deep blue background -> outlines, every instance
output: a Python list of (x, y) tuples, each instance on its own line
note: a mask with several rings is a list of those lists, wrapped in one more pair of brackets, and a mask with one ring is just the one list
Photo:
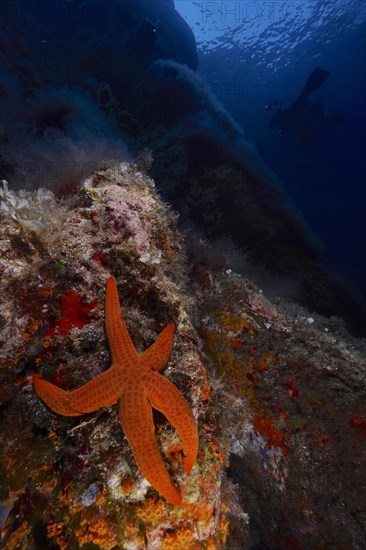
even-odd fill
[[(222, 102), (244, 129), (248, 139), (254, 143), (265, 161), (276, 171), (286, 190), (312, 230), (320, 239), (323, 251), (323, 263), (342, 279), (364, 304), (366, 296), (366, 58), (366, 43), (365, 4), (361, 2), (261, 2), (192, 2), (185, 0), (176, 0), (175, 5), (195, 33), (199, 49), (199, 71)], [(310, 73), (317, 65), (331, 72), (325, 85), (310, 98), (324, 102), (326, 114), (341, 112), (345, 120), (341, 125), (328, 128), (308, 150), (301, 150), (293, 136), (279, 134), (277, 130), (268, 126), (268, 122), (273, 115), (264, 108), (274, 98), (281, 99), (285, 108), (295, 100)]]

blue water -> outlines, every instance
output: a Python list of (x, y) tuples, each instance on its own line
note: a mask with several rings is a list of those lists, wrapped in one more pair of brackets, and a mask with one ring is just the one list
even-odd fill
[[(176, 8), (194, 31), (199, 53), (198, 71), (227, 109), (242, 126), (248, 139), (254, 143), (263, 158), (278, 174), (287, 192), (301, 211), (308, 225), (321, 241), (323, 250), (323, 263), (355, 292), (361, 302), (366, 299), (366, 55), (366, 2), (317, 0), (296, 2), (240, 1), (212, 2), (175, 0)], [(311, 97), (324, 103), (325, 115), (340, 111), (344, 123), (326, 129), (308, 149), (302, 151), (294, 136), (282, 134), (267, 125), (272, 116), (265, 108), (273, 99), (280, 99), (286, 108), (296, 100), (310, 73), (317, 66), (330, 71), (330, 76), (322, 87)]]

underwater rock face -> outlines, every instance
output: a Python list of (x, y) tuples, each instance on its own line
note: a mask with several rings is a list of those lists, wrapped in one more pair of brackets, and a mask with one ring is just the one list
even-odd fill
[(195, 41), (192, 31), (174, 8), (174, 2), (169, 0), (111, 0), (106, 10), (104, 3), (97, 0), (52, 1), (52, 5), (43, 2), (41, 8), (38, 0), (15, 0), (1, 9), (0, 53), (0, 176), (9, 180), (16, 188), (35, 188), (38, 184), (50, 188), (60, 194), (71, 192), (106, 159), (129, 160), (127, 147), (135, 144), (134, 136), (141, 120), (137, 120), (136, 109), (142, 109), (143, 125), (146, 125), (151, 105), (147, 108), (146, 88), (140, 83), (146, 67), (157, 59), (171, 59), (195, 69), (197, 65), (197, 55)]
[(350, 338), (339, 320), (312, 316), (305, 310), (279, 300), (271, 301), (249, 281), (231, 271), (215, 273), (209, 269), (202, 276), (198, 290), (201, 294), (201, 335), (204, 341), (204, 351), (212, 363), (216, 379), (222, 382), (220, 425), (231, 438), (231, 452), (228, 476), (237, 486), (240, 505), (247, 515), (244, 519), (232, 513), (227, 546), (231, 550), (239, 550), (243, 548), (281, 550), (294, 549), (351, 548), (362, 550), (366, 535), (365, 480), (366, 460), (366, 392), (365, 387), (366, 365), (365, 341)]
[[(155, 194), (153, 181), (138, 172), (135, 165), (112, 165), (95, 173), (67, 203), (61, 203), (49, 194), (44, 211), (37, 192), (17, 201), (7, 188), (2, 191), (9, 208), (1, 210), (1, 294), (0, 317), (1, 328), (0, 387), (1, 453), (0, 457), (1, 541), (7, 548), (102, 548), (200, 548), (203, 542), (216, 549), (215, 539), (224, 541), (227, 524), (221, 486), (225, 454), (212, 431), (201, 427), (206, 422), (214, 427), (214, 418), (209, 405), (210, 387), (198, 347), (199, 339), (191, 321), (192, 305), (186, 291), (187, 278), (181, 239), (175, 228), (175, 218)], [(139, 352), (145, 350), (169, 321), (176, 324), (172, 354), (163, 375), (172, 381), (188, 401), (199, 427), (199, 456), (189, 476), (183, 473), (181, 444), (175, 431), (160, 413), (155, 415), (156, 437), (170, 475), (182, 494), (183, 505), (175, 507), (165, 501), (139, 473), (119, 422), (116, 407), (107, 407), (80, 417), (65, 417), (52, 412), (35, 393), (30, 376), (37, 374), (66, 390), (71, 390), (98, 376), (110, 366), (110, 354), (104, 332), (104, 309), (105, 283), (111, 273), (116, 278), (125, 319), (132, 339)], [(43, 212), (31, 225), (25, 212), (35, 208)], [(19, 201), (24, 199), (22, 217), (17, 214)]]
[(110, 82), (115, 88), (116, 93), (129, 93), (121, 84), (126, 84), (128, 74), (132, 79), (140, 71), (155, 59), (172, 59), (195, 70), (197, 66), (197, 55), (195, 39), (191, 29), (175, 9), (173, 0), (110, 0), (106, 9), (105, 4), (99, 0), (90, 0), (86, 3), (82, 0), (73, 0), (66, 2), (55, 0), (51, 4), (43, 3), (41, 10), (38, 0), (15, 0), (8, 6), (4, 6), (2, 12), (2, 20), (5, 31), (0, 35), (0, 53), (4, 54), (5, 58), (27, 82), (39, 85), (40, 81), (57, 84), (78, 84), (82, 79), (92, 77), (101, 81)]

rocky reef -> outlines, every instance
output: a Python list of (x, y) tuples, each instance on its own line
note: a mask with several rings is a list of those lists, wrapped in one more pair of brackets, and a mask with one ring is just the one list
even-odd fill
[[(366, 408), (364, 343), (350, 336), (339, 319), (316, 316), (294, 304), (269, 297), (249, 279), (218, 262), (188, 262), (184, 240), (176, 227), (176, 216), (157, 194), (154, 181), (140, 171), (140, 163), (110, 163), (99, 169), (71, 197), (62, 201), (46, 190), (13, 193), (3, 181), (0, 211), (1, 290), (0, 421), (0, 513), (1, 543), (4, 548), (97, 549), (216, 549), (362, 548), (365, 537), (365, 466)], [(32, 376), (36, 374), (69, 391), (98, 376), (110, 366), (110, 354), (104, 331), (105, 282), (111, 274), (116, 280), (127, 326), (136, 348), (143, 352), (170, 321), (176, 323), (173, 350), (163, 375), (173, 382), (189, 402), (199, 429), (199, 454), (189, 477), (182, 470), (182, 447), (176, 432), (161, 413), (154, 414), (156, 437), (169, 473), (183, 496), (183, 506), (172, 506), (141, 476), (120, 425), (115, 405), (78, 417), (61, 417), (46, 407), (33, 390)]]
[(233, 513), (230, 517), (229, 540), (227, 547), (231, 550), (246, 548), (281, 549), (364, 548), (366, 511), (364, 497), (366, 487), (363, 473), (366, 465), (365, 441), (366, 433), (365, 341), (353, 339), (346, 331), (342, 322), (336, 318), (328, 319), (310, 314), (296, 305), (279, 300), (271, 300), (248, 280), (229, 270), (202, 273), (200, 333), (204, 341), (204, 351), (222, 385), (220, 422), (231, 441), (227, 476), (237, 487), (240, 505), (250, 518), (247, 524)]
[[(181, 239), (175, 228), (175, 217), (156, 195), (153, 181), (138, 172), (136, 166), (125, 164), (105, 167), (86, 181), (77, 195), (62, 203), (45, 191), (17, 195), (3, 185), (1, 209), (1, 441), (1, 512), (2, 543), (7, 548), (193, 548), (202, 543), (215, 548), (214, 539), (224, 540), (227, 524), (221, 489), (224, 455), (211, 429), (209, 406), (210, 386), (200, 353), (200, 340), (192, 324), (192, 301), (187, 292), (187, 275)], [(170, 471), (183, 496), (183, 506), (175, 507), (167, 503), (142, 477), (135, 464), (119, 423), (115, 406), (79, 418), (59, 416), (48, 409), (35, 393), (30, 377), (35, 373), (67, 390), (80, 386), (110, 367), (109, 351), (104, 332), (104, 305), (105, 283), (111, 273), (119, 286), (126, 322), (135, 345), (140, 352), (151, 344), (163, 327), (173, 320), (176, 325), (173, 352), (164, 375), (176, 385), (189, 402), (199, 427), (200, 446), (198, 459), (189, 477), (182, 471), (182, 449), (175, 431), (160, 413), (155, 416), (156, 435)]]

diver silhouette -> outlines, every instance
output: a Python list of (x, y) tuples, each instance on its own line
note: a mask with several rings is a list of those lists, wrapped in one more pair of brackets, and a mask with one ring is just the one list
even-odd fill
[(277, 99), (274, 100), (264, 108), (270, 111), (277, 107), (276, 115), (269, 121), (269, 127), (277, 127), (279, 131), (289, 134), (296, 134), (301, 149), (308, 149), (328, 125), (336, 125), (342, 122), (344, 117), (339, 113), (335, 113), (325, 116), (323, 103), (318, 100), (313, 101), (309, 101), (310, 96), (324, 84), (331, 72), (316, 67), (309, 76), (304, 87), (301, 91), (299, 96), (291, 106), (282, 110), (282, 101)]

